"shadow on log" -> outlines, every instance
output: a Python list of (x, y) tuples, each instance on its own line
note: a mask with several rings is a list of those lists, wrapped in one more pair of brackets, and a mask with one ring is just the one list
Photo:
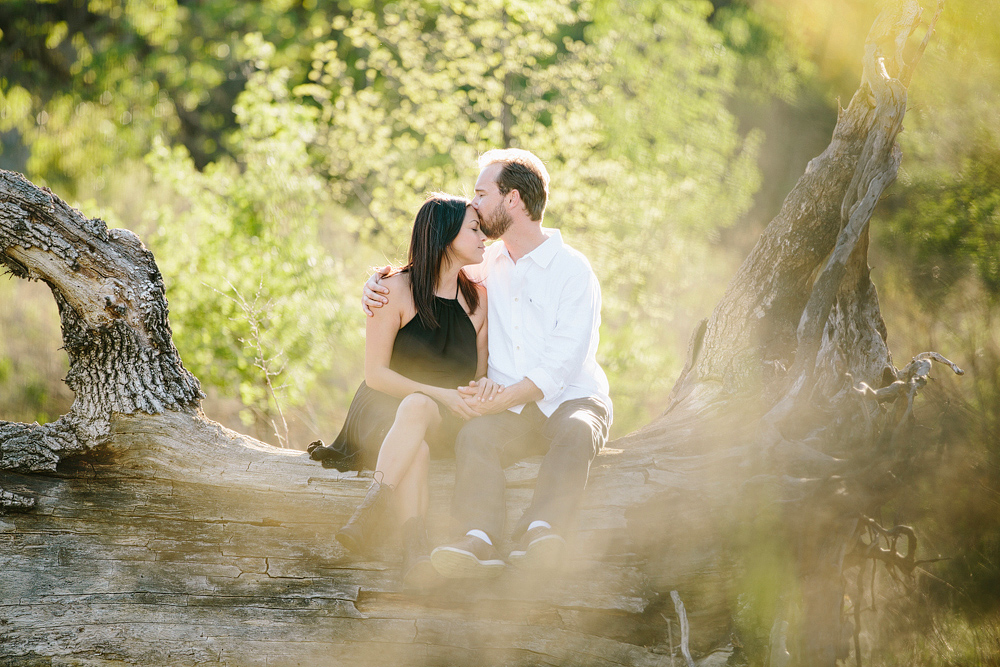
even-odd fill
[[(70, 413), (50, 425), (0, 423), (0, 558), (4, 586), (0, 606), (0, 660), (4, 664), (349, 664), (660, 665), (692, 656), (701, 665), (740, 664), (731, 637), (747, 546), (776, 536), (799, 583), (775, 615), (769, 665), (830, 666), (847, 655), (851, 628), (844, 571), (873, 556), (904, 570), (914, 554), (880, 551), (876, 540), (891, 534), (869, 519), (892, 495), (909, 460), (913, 400), (940, 355), (925, 353), (901, 370), (894, 368), (867, 263), (868, 225), (874, 205), (896, 175), (907, 82), (932, 28), (907, 64), (902, 51), (920, 23), (917, 3), (905, 1), (882, 12), (868, 37), (862, 85), (840, 116), (829, 148), (812, 162), (731, 283), (724, 297), (693, 336), (688, 358), (663, 414), (641, 430), (613, 443), (596, 459), (568, 564), (558, 577), (536, 578), (512, 570), (488, 584), (444, 583), (431, 594), (416, 595), (399, 588), (391, 545), (380, 562), (358, 562), (332, 538), (369, 485), (367, 478), (324, 469), (299, 452), (275, 449), (209, 421), (201, 414), (199, 382), (185, 370), (172, 343), (162, 280), (151, 255), (134, 235), (87, 218), (14, 172), (0, 172), (0, 261), (16, 276), (48, 282), (59, 307), (75, 399)], [(432, 469), (431, 539), (446, 538), (453, 464), (438, 461)], [(511, 517), (526, 507), (538, 466), (531, 462), (507, 470)], [(754, 535), (765, 515), (774, 535)], [(692, 635), (681, 647), (681, 624)]]

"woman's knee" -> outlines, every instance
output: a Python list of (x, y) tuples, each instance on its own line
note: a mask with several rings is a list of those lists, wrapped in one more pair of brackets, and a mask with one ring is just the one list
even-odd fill
[(424, 424), (425, 426), (435, 424), (441, 418), (437, 403), (427, 395), (420, 393), (413, 393), (403, 398), (397, 410), (396, 419), (405, 421), (409, 424)]

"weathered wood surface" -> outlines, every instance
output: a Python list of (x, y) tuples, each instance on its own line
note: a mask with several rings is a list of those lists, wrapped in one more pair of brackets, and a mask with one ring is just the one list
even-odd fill
[[(71, 363), (65, 380), (74, 393), (74, 402), (68, 414), (46, 425), (0, 422), (0, 469), (30, 472), (53, 470), (60, 459), (89, 449), (106, 440), (111, 415), (194, 409), (203, 396), (197, 379), (183, 367), (172, 339), (162, 278), (153, 257), (134, 233), (123, 229), (109, 230), (101, 219), (88, 219), (45, 189), (38, 188), (19, 174), (0, 170), (0, 264), (17, 277), (47, 282), (59, 308), (64, 347)], [(0, 484), (0, 507), (30, 507), (31, 499), (3, 489)]]
[[(486, 585), (447, 581), (429, 595), (401, 590), (391, 547), (386, 562), (363, 562), (345, 552), (332, 536), (362, 496), (369, 480), (323, 468), (300, 453), (272, 448), (203, 421), (200, 415), (174, 412), (112, 419), (112, 450), (62, 463), (56, 475), (6, 475), (6, 480), (38, 498), (33, 512), (7, 514), (0, 521), (0, 564), (4, 591), (0, 607), (0, 654), (12, 665), (43, 657), (145, 664), (337, 664), (340, 659), (353, 664), (662, 664), (667, 645), (665, 620), (645, 613), (654, 592), (627, 544), (625, 512), (647, 483), (642, 473), (619, 469), (620, 452), (607, 452), (598, 459), (576, 542), (579, 552), (557, 578), (538, 579), (513, 571)], [(444, 460), (434, 465), (432, 536), (448, 537), (447, 507), (454, 467)], [(532, 462), (509, 470), (512, 516), (526, 505), (537, 464)], [(636, 492), (622, 495), (615, 487), (626, 479)]]
[[(3, 594), (0, 603), (0, 657), (14, 664), (54, 658), (148, 664), (154, 654), (169, 663), (215, 661), (221, 664), (301, 664), (320, 656), (350, 655), (355, 663), (384, 664), (387, 652), (417, 661), (582, 664), (658, 664), (667, 635), (663, 617), (649, 606), (658, 596), (629, 545), (626, 511), (686, 469), (657, 470), (651, 456), (609, 451), (598, 458), (575, 542), (577, 553), (557, 579), (537, 581), (513, 572), (488, 585), (448, 584), (426, 597), (400, 591), (393, 562), (360, 562), (344, 553), (332, 536), (363, 495), (368, 480), (326, 470), (303, 455), (270, 447), (205, 420), (197, 410), (198, 383), (182, 366), (171, 341), (162, 284), (151, 255), (127, 232), (106, 229), (9, 171), (0, 175), (1, 260), (19, 276), (47, 281), (60, 305), (76, 399), (71, 413), (52, 426), (0, 423), (0, 486), (8, 495), (7, 508), (32, 510), (4, 515), (0, 529)], [(453, 475), (451, 463), (435, 463), (433, 539), (449, 537), (446, 517)], [(510, 469), (510, 513), (524, 509), (538, 463)], [(727, 619), (716, 601), (710, 617), (691, 613), (702, 638), (723, 636)], [(87, 300), (85, 286), (106, 293), (112, 274), (115, 299)], [(55, 441), (52, 434), (69, 422), (66, 437)], [(152, 387), (159, 399), (140, 401)], [(101, 307), (98, 316), (76, 312)]]
[[(772, 487), (798, 540), (795, 549), (802, 585), (803, 637), (787, 639), (794, 664), (831, 667), (842, 650), (843, 573), (863, 516), (892, 495), (891, 468), (905, 456), (905, 414), (855, 391), (855, 382), (878, 389), (896, 381), (916, 391), (919, 377), (894, 369), (867, 261), (867, 218), (900, 163), (894, 141), (904, 115), (909, 68), (900, 55), (920, 13), (912, 0), (902, 0), (882, 14), (870, 34), (862, 85), (841, 114), (829, 148), (814, 160), (708, 320), (693, 337), (689, 358), (664, 414), (641, 430), (612, 444), (595, 462), (569, 561), (556, 576), (538, 579), (513, 570), (490, 584), (444, 583), (426, 596), (399, 589), (392, 548), (377, 562), (359, 561), (344, 552), (332, 536), (364, 493), (368, 480), (323, 469), (303, 454), (275, 449), (222, 428), (199, 415), (197, 382), (183, 368), (170, 340), (162, 283), (151, 256), (131, 233), (107, 230), (15, 174), (0, 173), (0, 261), (19, 276), (46, 280), (59, 303), (77, 400), (71, 413), (51, 427), (0, 422), (0, 551), (0, 664), (216, 664), (243, 665), (349, 664), (661, 665), (670, 663), (669, 618), (678, 628), (670, 592), (677, 589), (688, 612), (695, 658), (705, 666), (725, 661), (740, 565), (740, 512), (754, 511), (755, 488)], [(453, 468), (449, 462), (433, 464), (431, 540), (446, 539)], [(510, 522), (528, 502), (537, 462), (508, 470)]]

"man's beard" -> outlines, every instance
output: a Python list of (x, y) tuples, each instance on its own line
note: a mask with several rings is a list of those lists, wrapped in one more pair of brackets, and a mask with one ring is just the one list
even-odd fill
[(507, 230), (512, 225), (513, 221), (509, 213), (502, 205), (498, 205), (488, 214), (480, 213), (480, 228), (487, 237), (494, 240), (500, 238)]

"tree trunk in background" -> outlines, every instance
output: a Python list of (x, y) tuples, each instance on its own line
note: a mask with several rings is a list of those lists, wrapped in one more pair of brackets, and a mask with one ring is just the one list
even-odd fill
[[(907, 0), (881, 14), (869, 35), (863, 83), (839, 119), (831, 144), (808, 168), (708, 319), (694, 334), (688, 360), (662, 416), (612, 445), (596, 459), (567, 567), (556, 576), (537, 578), (513, 570), (487, 584), (445, 583), (426, 595), (403, 591), (396, 580), (397, 549), (390, 544), (380, 562), (358, 562), (332, 538), (365, 492), (369, 479), (324, 469), (300, 452), (279, 450), (228, 430), (201, 415), (199, 383), (182, 365), (171, 340), (162, 280), (151, 255), (133, 234), (90, 220), (16, 174), (0, 173), (0, 261), (20, 277), (48, 282), (59, 306), (75, 401), (69, 414), (45, 426), (0, 422), (0, 582), (0, 663), (35, 664), (60, 659), (72, 664), (474, 664), (661, 665), (680, 655), (680, 627), (670, 593), (677, 590), (687, 610), (693, 652), (702, 666), (725, 663), (740, 584), (754, 545), (776, 538), (798, 582), (775, 617), (770, 663), (827, 666), (846, 655), (845, 570), (871, 553), (864, 536), (880, 529), (868, 519), (891, 495), (908, 452), (912, 400), (938, 355), (928, 354), (899, 371), (893, 365), (867, 264), (868, 222), (875, 203), (894, 178), (901, 158), (894, 141), (903, 120), (910, 66), (903, 62), (902, 49), (918, 23), (918, 5)], [(447, 511), (455, 467), (445, 460), (432, 466), (431, 540), (449, 538)], [(538, 461), (507, 469), (510, 522), (528, 505)], [(760, 517), (771, 517), (775, 534), (757, 535)]]

